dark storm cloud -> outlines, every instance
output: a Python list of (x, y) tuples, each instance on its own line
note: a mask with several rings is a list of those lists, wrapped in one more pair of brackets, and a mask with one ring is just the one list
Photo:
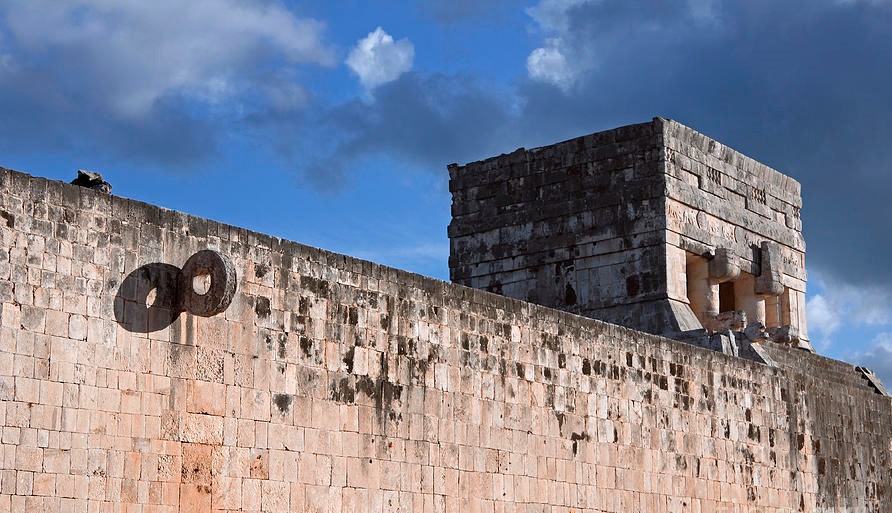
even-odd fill
[(353, 100), (334, 108), (322, 111), (312, 129), (315, 134), (308, 139), (312, 142), (333, 141), (328, 147), (307, 147), (305, 154), (311, 164), (301, 167), (307, 180), (326, 189), (344, 182), (346, 172), (353, 170), (360, 171), (366, 158), (386, 158), (395, 165), (445, 175), (445, 163), (486, 157), (491, 153), (501, 151), (512, 138), (514, 118), (500, 88), (486, 85), (466, 76), (424, 75), (411, 72), (374, 90), (374, 98)]
[(663, 2), (602, 1), (579, 5), (569, 11), (567, 28), (560, 33), (568, 60), (588, 58), (595, 66), (583, 71), (582, 85), (562, 96), (533, 86), (525, 92), (529, 104), (525, 114), (553, 130), (589, 124), (593, 127), (643, 120), (655, 115), (673, 117), (801, 180), (805, 202), (803, 213), (811, 264), (851, 282), (892, 284), (892, 272), (881, 257), (892, 252), (892, 238), (887, 236), (892, 206), (887, 199), (892, 188), (892, 146), (887, 142), (892, 132), (892, 18), (888, 4), (825, 2), (713, 2), (707, 10), (693, 11), (690, 2), (679, 2), (670, 11)]
[(214, 153), (218, 138), (217, 129), (208, 121), (190, 116), (183, 99), (174, 95), (166, 95), (157, 99), (146, 115), (137, 120), (120, 118), (92, 104), (94, 100), (87, 97), (71, 98), (49, 88), (47, 83), (32, 74), (13, 77), (7, 75), (5, 81), (0, 87), (0, 106), (3, 112), (4, 122), (0, 124), (0, 151), (9, 152), (35, 151), (44, 153), (63, 152), (100, 156), (125, 156), (129, 159), (164, 165), (189, 166)]

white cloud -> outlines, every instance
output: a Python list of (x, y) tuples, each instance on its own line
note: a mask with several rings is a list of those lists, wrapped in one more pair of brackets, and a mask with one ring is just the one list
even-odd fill
[(688, 0), (681, 2), (657, 3), (656, 7), (647, 3), (628, 0), (621, 2), (608, 2), (604, 0), (540, 0), (538, 4), (526, 9), (526, 13), (535, 21), (544, 38), (545, 45), (533, 50), (527, 58), (527, 68), (530, 78), (557, 86), (566, 92), (579, 83), (587, 73), (597, 70), (606, 58), (642, 34), (670, 33), (674, 35), (685, 35), (696, 33), (694, 25), (705, 26), (717, 21), (716, 0)]
[(414, 45), (406, 38), (396, 41), (379, 26), (363, 39), (359, 40), (348, 56), (346, 63), (358, 76), (364, 87), (369, 90), (395, 80), (401, 75), (412, 68), (414, 56)]
[(812, 337), (816, 338), (820, 337), (825, 338), (836, 332), (842, 323), (838, 313), (831, 304), (827, 297), (821, 294), (812, 296), (807, 302), (806, 305), (808, 328)]
[(566, 91), (571, 87), (586, 66), (570, 67), (567, 61), (564, 37), (570, 29), (570, 9), (590, 3), (594, 0), (542, 0), (540, 3), (526, 10), (527, 14), (534, 19), (544, 33), (554, 35), (546, 39), (544, 46), (533, 50), (527, 58), (527, 70), (530, 77), (535, 80), (552, 84)]
[(892, 294), (882, 287), (858, 286), (836, 280), (826, 281), (813, 273), (811, 283), (823, 292), (811, 296), (806, 303), (806, 310), (809, 334), (821, 346), (827, 349), (831, 344), (832, 336), (842, 327), (884, 326), (892, 321)]
[(566, 58), (559, 47), (559, 40), (550, 40), (547, 46), (535, 49), (530, 54), (527, 59), (527, 69), (530, 77), (534, 79), (552, 84), (562, 89), (566, 90), (571, 87), (576, 78), (576, 73), (568, 64)]
[(526, 10), (527, 14), (535, 20), (543, 30), (554, 32), (564, 32), (570, 29), (570, 11), (572, 8), (596, 2), (594, 0), (541, 0), (538, 4)]
[(866, 351), (854, 355), (851, 359), (858, 364), (868, 367), (876, 373), (883, 382), (887, 389), (892, 390), (892, 333), (886, 332), (881, 332), (872, 340), (872, 346)]
[(138, 118), (148, 113), (156, 101), (168, 94), (180, 94), (213, 104), (256, 94), (257, 88), (266, 82), (264, 73), (271, 68), (291, 67), (304, 63), (333, 65), (333, 54), (322, 42), (323, 25), (315, 20), (295, 17), (280, 1), (210, 0), (152, 0), (71, 0), (61, 4), (55, 0), (6, 0), (0, 4), (0, 15), (9, 38), (32, 68), (47, 66), (37, 72), (54, 74), (69, 87), (60, 94), (79, 102), (78, 95), (100, 97), (111, 112), (122, 117)]

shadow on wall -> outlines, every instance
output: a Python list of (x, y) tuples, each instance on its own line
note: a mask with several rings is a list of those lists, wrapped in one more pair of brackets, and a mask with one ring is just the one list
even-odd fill
[(237, 275), (232, 260), (214, 250), (206, 249), (195, 253), (186, 261), (182, 269), (170, 264), (152, 263), (144, 265), (129, 274), (122, 283), (114, 300), (114, 315), (119, 324), (129, 332), (147, 333), (161, 330), (169, 326), (185, 311), (197, 316), (210, 317), (224, 312), (232, 302), (237, 286)]
[(169, 326), (179, 317), (181, 310), (178, 304), (178, 283), (180, 268), (173, 265), (161, 263), (150, 263), (137, 268), (126, 277), (119, 288), (114, 300), (114, 313), (117, 323), (129, 332), (148, 333), (161, 330)]

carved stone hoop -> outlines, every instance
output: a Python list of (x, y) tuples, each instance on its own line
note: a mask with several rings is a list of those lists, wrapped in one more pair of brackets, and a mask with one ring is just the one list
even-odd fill
[[(195, 315), (209, 317), (225, 311), (230, 304), (235, 294), (237, 281), (235, 267), (227, 257), (213, 250), (202, 250), (191, 256), (184, 265), (179, 275), (178, 294), (181, 309)], [(199, 294), (194, 288), (193, 282), (194, 278), (208, 275), (211, 281), (205, 294)]]

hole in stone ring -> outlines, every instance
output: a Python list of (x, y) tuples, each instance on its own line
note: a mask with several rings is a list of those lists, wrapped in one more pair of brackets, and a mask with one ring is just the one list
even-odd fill
[(206, 269), (200, 269), (194, 276), (192, 280), (192, 287), (195, 293), (201, 296), (207, 294), (211, 287), (211, 278), (210, 271)]
[(203, 250), (194, 254), (188, 259), (179, 273), (178, 304), (180, 309), (199, 316), (209, 317), (222, 312), (229, 306), (235, 293), (237, 279), (234, 267), (231, 261), (223, 255), (213, 250)]
[(158, 288), (156, 287), (150, 290), (147, 294), (145, 300), (145, 307), (150, 308), (154, 306), (158, 297)]

